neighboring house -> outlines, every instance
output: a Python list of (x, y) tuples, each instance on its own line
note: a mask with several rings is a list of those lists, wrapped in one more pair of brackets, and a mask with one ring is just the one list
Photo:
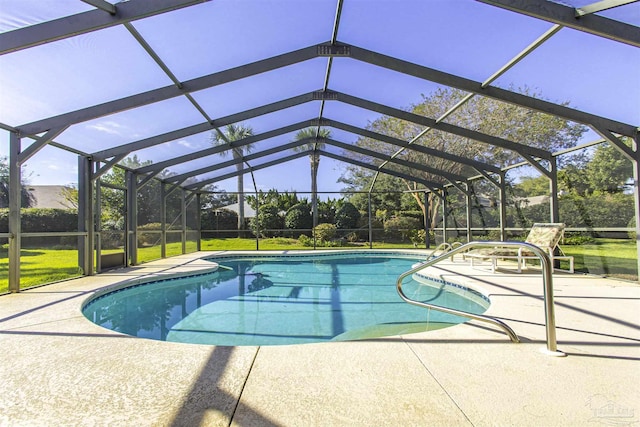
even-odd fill
[(34, 199), (33, 205), (30, 207), (37, 208), (71, 209), (73, 208), (70, 204), (64, 197), (64, 190), (69, 187), (58, 185), (27, 185), (26, 188), (32, 195)]
[[(526, 198), (517, 198), (513, 201), (519, 202), (522, 207), (538, 205), (544, 203), (548, 203), (550, 198), (550, 197), (546, 195), (540, 196), (533, 196)], [(479, 195), (477, 198), (479, 205), (483, 207), (497, 207), (501, 202), (497, 199), (483, 195)]]
[[(247, 218), (254, 218), (256, 215), (255, 211), (245, 200), (244, 207), (244, 217)], [(239, 204), (237, 203), (233, 203), (235, 204), (228, 205), (221, 208), (219, 209), (226, 209), (238, 213), (239, 209)]]
[(528, 198), (518, 198), (517, 201), (521, 203), (521, 206), (533, 206), (545, 203), (549, 203), (550, 199), (550, 197), (546, 195), (541, 195), (543, 196), (532, 196)]

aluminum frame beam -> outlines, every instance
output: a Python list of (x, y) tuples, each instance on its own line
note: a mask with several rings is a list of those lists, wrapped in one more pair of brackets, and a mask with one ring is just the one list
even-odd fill
[(384, 68), (444, 85), (456, 88), (527, 108), (549, 114), (580, 123), (597, 125), (627, 136), (633, 136), (637, 130), (635, 126), (595, 115), (540, 99), (488, 85), (483, 87), (482, 83), (413, 63), (354, 46), (350, 46), (350, 57), (354, 59)]
[[(310, 149), (297, 153), (259, 165), (255, 165), (250, 168), (245, 168), (240, 171), (234, 171), (220, 176), (195, 183), (184, 187), (185, 189), (196, 191), (207, 185), (237, 176), (237, 175), (247, 173), (290, 161), (314, 153), (314, 149)], [(347, 158), (343, 156), (320, 150), (316, 150), (315, 152), (333, 159), (375, 171), (379, 170), (376, 167), (356, 160)], [(433, 191), (433, 188), (443, 188), (441, 185), (420, 179), (398, 172), (390, 170), (384, 170), (380, 172), (390, 175), (420, 183), (428, 187)]]
[(101, 10), (109, 13), (113, 15), (115, 14), (117, 9), (115, 5), (106, 1), (107, 0), (80, 0), (82, 1)]
[[(328, 138), (323, 138), (322, 141), (329, 145), (346, 150), (375, 158), (402, 166), (441, 176), (451, 182), (460, 181), (466, 181), (466, 177), (433, 168), (426, 165), (398, 158), (389, 159), (388, 155), (350, 144), (349, 144)], [(378, 164), (377, 168), (381, 168)]]
[(117, 25), (205, 2), (210, 0), (155, 0), (151, 2), (147, 0), (130, 0), (126, 2), (118, 3), (114, 14), (108, 13), (98, 9), (18, 29), (0, 34), (0, 55), (36, 46)]
[(197, 191), (203, 187), (212, 183), (235, 177), (240, 174), (243, 174), (262, 169), (281, 163), (283, 163), (303, 157), (313, 152), (313, 150), (306, 150), (306, 151), (295, 153), (289, 156), (264, 163), (265, 164), (255, 165), (249, 168), (244, 168), (241, 170), (228, 173), (221, 176), (201, 181), (184, 187), (185, 189), (190, 190)]
[(551, 157), (550, 152), (518, 143), (464, 128), (443, 122), (438, 123), (433, 119), (363, 99), (339, 92), (335, 92), (339, 101), (362, 108), (418, 124), (473, 140), (500, 147), (514, 151), (518, 153), (527, 154), (536, 157), (547, 159)]
[(464, 164), (473, 168), (478, 171), (483, 170), (487, 172), (497, 173), (501, 173), (501, 168), (489, 164), (443, 152), (424, 146), (414, 144), (410, 144), (406, 141), (386, 135), (378, 133), (334, 120), (326, 118), (323, 120), (327, 126), (342, 130), (369, 138), (395, 145), (404, 148), (447, 160), (458, 163)]
[(22, 152), (19, 155), (18, 161), (20, 165), (24, 164), (26, 161), (47, 145), (55, 138), (65, 131), (67, 128), (66, 126), (61, 128), (49, 130), (46, 134), (40, 137), (34, 137), (35, 141)]
[(633, 46), (640, 47), (640, 32), (637, 27), (597, 15), (589, 15), (576, 17), (576, 9), (554, 2), (543, 0), (475, 0), (483, 3), (540, 19), (558, 24), (570, 28), (613, 40)]
[[(346, 150), (378, 158), (382, 160), (387, 158), (383, 155), (373, 151), (331, 139), (326, 139), (306, 138), (299, 141), (295, 141), (248, 155), (241, 159), (233, 159), (178, 175), (169, 177), (163, 180), (165, 183), (175, 183), (200, 174), (207, 173), (224, 168), (236, 165), (245, 161), (255, 160), (266, 156), (291, 149), (308, 143), (315, 140)], [(443, 174), (449, 181), (462, 181), (466, 179), (465, 177), (452, 174), (437, 170), (421, 164), (400, 159), (394, 159), (393, 163), (403, 166), (438, 174)], [(426, 180), (420, 180), (432, 186), (442, 185)], [(311, 148), (311, 152), (315, 151)], [(250, 167), (248, 170), (254, 169)]]
[(248, 137), (240, 140), (234, 141), (229, 145), (223, 145), (213, 146), (207, 149), (194, 152), (168, 160), (156, 163), (136, 169), (136, 172), (140, 174), (150, 173), (159, 173), (164, 169), (171, 166), (207, 156), (221, 153), (225, 151), (251, 144), (259, 141), (295, 131), (303, 128), (309, 125), (309, 121), (303, 121), (287, 126)]
[(638, 2), (638, 0), (602, 0), (591, 4), (575, 8), (575, 17), (581, 17), (586, 15), (603, 11), (622, 6), (633, 3)]
[(271, 148), (258, 152), (246, 155), (241, 159), (232, 159), (213, 165), (193, 170), (192, 171), (166, 178), (162, 181), (173, 183), (187, 179), (191, 177), (215, 171), (221, 169), (261, 158), (273, 154), (294, 148), (300, 145), (300, 141), (294, 141), (286, 144)]
[(218, 72), (196, 78), (183, 82), (181, 87), (174, 85), (167, 86), (85, 108), (15, 127), (24, 135), (34, 135), (52, 129), (79, 123), (134, 108), (162, 101), (245, 78), (312, 59), (318, 56), (319, 45), (313, 45), (308, 47)]
[(210, 123), (202, 123), (148, 138), (134, 142), (103, 150), (92, 154), (95, 159), (102, 160), (115, 156), (129, 153), (189, 136), (208, 131), (234, 123), (242, 122), (249, 119), (313, 101), (313, 92), (308, 93), (296, 96), (248, 110), (223, 117), (214, 120)]
[(383, 170), (380, 170), (375, 166), (339, 155), (328, 152), (322, 150), (318, 150), (320, 154), (330, 158), (367, 169), (377, 172), (382, 173), (422, 184), (429, 188), (431, 191), (435, 191), (435, 189), (441, 189), (444, 187), (439, 184), (435, 184), (425, 180), (417, 179), (408, 175), (395, 171), (387, 169)]

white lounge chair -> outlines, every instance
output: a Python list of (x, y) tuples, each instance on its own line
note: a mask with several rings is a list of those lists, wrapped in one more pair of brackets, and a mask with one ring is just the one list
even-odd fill
[[(555, 260), (567, 260), (569, 263), (569, 272), (574, 274), (574, 258), (563, 253), (558, 244), (562, 237), (564, 232), (565, 224), (561, 223), (534, 223), (525, 242), (535, 245), (547, 252), (551, 260), (551, 267), (553, 273), (553, 265)], [(471, 261), (471, 266), (474, 267), (476, 261), (491, 261), (491, 271), (495, 272), (498, 260), (511, 259), (515, 259), (517, 264), (517, 271), (519, 274), (526, 265), (526, 259), (539, 259), (538, 256), (524, 248), (514, 249), (496, 247), (492, 248), (473, 250), (463, 254), (463, 259), (469, 258)], [(560, 255), (556, 255), (556, 247), (559, 254)]]

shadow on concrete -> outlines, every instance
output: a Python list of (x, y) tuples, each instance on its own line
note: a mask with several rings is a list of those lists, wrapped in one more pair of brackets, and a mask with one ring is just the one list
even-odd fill
[[(215, 346), (207, 362), (189, 391), (185, 396), (180, 409), (170, 424), (171, 427), (188, 427), (202, 425), (206, 425), (208, 413), (222, 414), (227, 420), (227, 426), (234, 422), (241, 426), (234, 417), (242, 396), (242, 392), (259, 351), (258, 347), (255, 355), (238, 396), (233, 395), (224, 389), (229, 387), (221, 381), (225, 372), (229, 367), (235, 347)], [(244, 405), (242, 406), (243, 417), (250, 421), (245, 425), (256, 425), (268, 427), (276, 427), (280, 425), (271, 420), (266, 416)]]

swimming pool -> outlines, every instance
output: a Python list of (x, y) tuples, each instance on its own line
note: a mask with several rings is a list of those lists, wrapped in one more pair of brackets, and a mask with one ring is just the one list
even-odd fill
[[(351, 252), (298, 255), (227, 255), (208, 259), (220, 265), (216, 272), (156, 281), (123, 288), (94, 298), (85, 304), (83, 312), (88, 319), (106, 328), (133, 336), (175, 342), (221, 345), (275, 345), (362, 339), (427, 331), (461, 323), (468, 319), (410, 305), (401, 300), (395, 289), (395, 282), (399, 275), (424, 258), (411, 254), (380, 252)], [(415, 277), (404, 285), (404, 291), (415, 299), (479, 314), (485, 312), (489, 305), (488, 298), (469, 289), (440, 281), (429, 280), (423, 277)]]

